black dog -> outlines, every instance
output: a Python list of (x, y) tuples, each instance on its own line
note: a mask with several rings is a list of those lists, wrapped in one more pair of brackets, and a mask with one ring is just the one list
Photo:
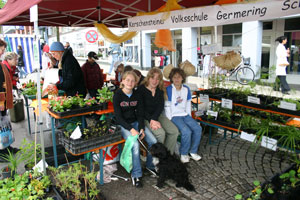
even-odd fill
[(188, 172), (184, 164), (178, 159), (174, 156), (171, 155), (165, 146), (161, 143), (157, 143), (152, 145), (150, 149), (150, 153), (152, 154), (153, 159), (153, 163), (155, 166), (157, 170), (158, 174), (157, 187), (162, 188), (166, 179), (173, 179), (176, 183), (176, 187), (183, 187), (189, 191), (195, 191), (194, 187), (190, 182), (188, 178)]

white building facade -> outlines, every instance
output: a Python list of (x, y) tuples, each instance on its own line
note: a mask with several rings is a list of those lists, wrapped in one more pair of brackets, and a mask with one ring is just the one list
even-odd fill
[[(156, 47), (154, 43), (156, 30), (148, 31), (141, 31), (137, 36), (132, 39), (127, 41), (122, 44), (123, 62), (136, 68), (147, 69), (156, 66), (163, 67), (170, 63), (177, 67), (182, 61), (188, 60), (197, 67), (197, 74), (201, 76), (201, 66), (203, 57), (202, 50), (203, 46), (211, 44), (218, 44), (222, 47), (220, 53), (225, 53), (231, 50), (238, 51), (245, 57), (250, 57), (251, 67), (256, 73), (256, 79), (260, 78), (263, 73), (270, 81), (274, 81), (275, 75), (269, 72), (276, 63), (276, 57), (275, 52), (277, 44), (275, 41), (276, 38), (283, 35), (287, 36), (288, 40), (286, 47), (291, 50), (291, 54), (289, 58), (290, 65), (287, 69), (287, 80), (291, 83), (297, 84), (297, 80), (300, 76), (300, 54), (299, 50), (300, 46), (300, 17), (288, 17), (265, 21), (256, 21), (212, 27), (184, 28), (183, 29), (171, 29), (175, 51), (168, 51)], [(70, 42), (76, 57), (85, 57), (89, 51), (95, 51), (102, 56), (100, 62), (106, 63), (110, 63), (109, 48), (110, 44), (99, 35), (97, 43), (89, 43), (85, 38), (85, 34), (90, 30), (96, 30), (96, 28), (62, 28), (60, 31), (60, 42)], [(56, 40), (55, 31), (48, 31), (53, 34), (49, 38), (49, 43)], [(121, 29), (113, 29), (114, 34), (121, 34), (127, 30)], [(160, 63), (157, 61), (161, 58)]]

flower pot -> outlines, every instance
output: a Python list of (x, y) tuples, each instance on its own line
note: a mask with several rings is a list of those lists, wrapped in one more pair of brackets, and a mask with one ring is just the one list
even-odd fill
[(10, 168), (7, 166), (6, 166), (1, 169), (0, 178), (1, 179), (9, 178), (14, 176), (15, 172), (12, 173)]

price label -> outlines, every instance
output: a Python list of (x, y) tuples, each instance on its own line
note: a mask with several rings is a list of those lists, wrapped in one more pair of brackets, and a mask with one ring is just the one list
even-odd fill
[(218, 114), (219, 113), (211, 110), (208, 110), (207, 113), (208, 116), (212, 116), (216, 118), (214, 119), (217, 119)]
[(270, 149), (274, 151), (276, 151), (277, 147), (277, 140), (275, 139), (264, 136), (262, 137), (261, 146), (262, 146), (266, 148)]
[(248, 101), (249, 103), (260, 104), (260, 98), (255, 97), (251, 96), (248, 96)]
[(221, 106), (224, 108), (232, 109), (232, 100), (228, 99), (222, 98), (222, 101)]
[(200, 102), (207, 103), (209, 102), (209, 95), (206, 95), (200, 94)]
[(240, 137), (242, 139), (246, 140), (247, 141), (254, 142), (256, 137), (257, 136), (253, 134), (249, 134), (243, 131), (242, 130)]
[(277, 107), (284, 109), (295, 111), (296, 111), (296, 104), (294, 103), (292, 103), (284, 101), (280, 101), (280, 105)]

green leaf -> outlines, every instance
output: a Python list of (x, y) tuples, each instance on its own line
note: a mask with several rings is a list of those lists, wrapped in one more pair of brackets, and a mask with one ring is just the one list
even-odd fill
[(256, 180), (252, 183), (256, 186), (259, 186), (260, 184), (261, 183), (257, 180)]
[(269, 194), (273, 194), (274, 192), (272, 188), (268, 188), (268, 190), (267, 190)]
[(259, 194), (263, 193), (262, 192), (262, 191), (259, 187), (257, 190), (256, 188), (256, 193)]
[(235, 196), (235, 200), (241, 200), (242, 199), (242, 195), (240, 194), (238, 194)]

